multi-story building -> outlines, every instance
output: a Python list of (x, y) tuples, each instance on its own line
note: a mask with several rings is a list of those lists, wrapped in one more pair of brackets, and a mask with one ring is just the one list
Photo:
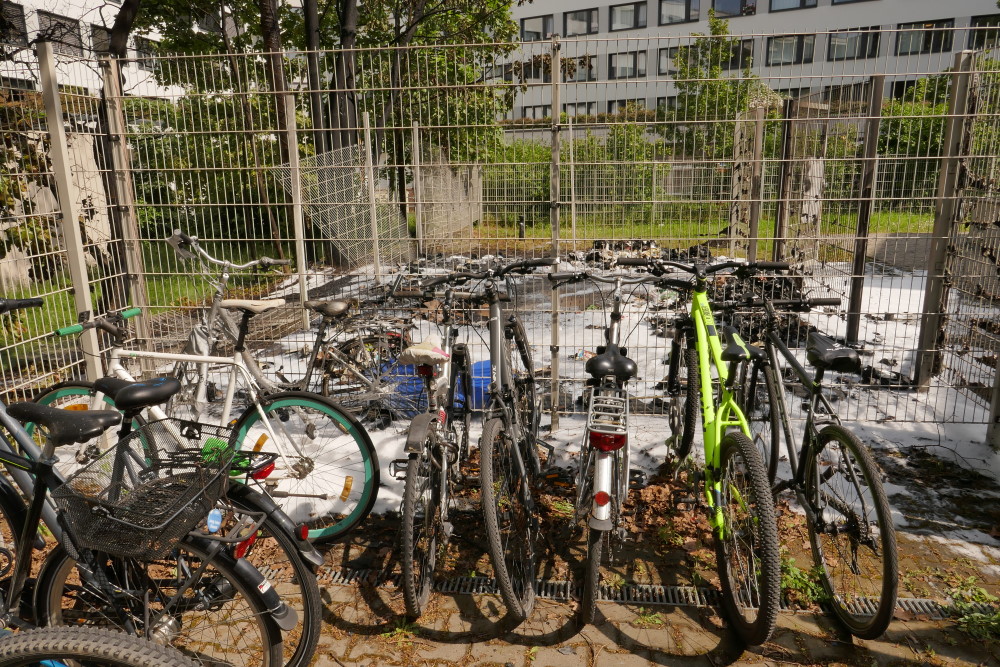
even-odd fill
[(937, 0), (645, 0), (589, 6), (579, 0), (540, 0), (513, 8), (524, 41), (533, 42), (514, 54), (527, 87), (520, 93), (509, 118), (540, 118), (552, 115), (551, 73), (539, 66), (551, 48), (545, 41), (558, 34), (561, 58), (575, 59), (578, 65), (566, 78), (577, 85), (562, 87), (561, 111), (571, 115), (613, 113), (629, 102), (647, 108), (670, 106), (675, 95), (673, 57), (678, 47), (692, 43), (691, 34), (708, 34), (708, 10), (729, 21), (729, 32), (740, 40), (725, 68), (735, 77), (747, 67), (776, 91), (794, 97), (807, 93), (822, 93), (869, 81), (873, 74), (884, 74), (887, 95), (898, 96), (920, 76), (941, 72), (953, 64), (955, 51), (986, 48), (998, 42), (1000, 14), (995, 0), (954, 0), (944, 3)]

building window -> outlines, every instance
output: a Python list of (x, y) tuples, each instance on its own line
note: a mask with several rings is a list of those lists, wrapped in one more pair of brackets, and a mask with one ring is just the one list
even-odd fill
[(614, 6), (610, 7), (610, 30), (615, 31), (641, 28), (645, 28), (647, 23), (646, 18), (646, 2), (640, 2)]
[(972, 18), (968, 43), (968, 48), (973, 49), (992, 49), (1000, 46), (1000, 14), (977, 16)]
[(569, 37), (580, 35), (594, 34), (599, 31), (598, 20), (598, 8), (582, 10), (564, 13), (564, 36)]
[(135, 37), (136, 64), (139, 69), (151, 71), (155, 68), (155, 56), (157, 48), (157, 42), (146, 38)]
[(638, 51), (636, 52), (628, 52), (613, 54), (609, 54), (609, 62), (608, 79), (623, 79), (639, 77), (644, 77), (646, 74), (646, 51)]
[(608, 114), (615, 114), (625, 112), (629, 105), (642, 109), (644, 109), (646, 105), (644, 99), (638, 98), (634, 99), (610, 100), (608, 102)]
[(680, 47), (669, 47), (659, 49), (658, 56), (658, 68), (657, 70), (659, 75), (671, 75), (677, 73), (677, 68), (674, 60)]
[(537, 56), (532, 59), (521, 64), (521, 75), (523, 80), (540, 80), (544, 82), (551, 82), (551, 72), (541, 56)]
[(788, 35), (768, 38), (767, 62), (768, 66), (808, 63), (812, 63), (813, 59), (815, 40), (815, 35)]
[(717, 16), (721, 18), (752, 15), (756, 13), (757, 0), (713, 0), (713, 7)]
[(656, 97), (656, 105), (657, 109), (676, 109), (677, 103), (677, 96), (667, 96), (663, 97)]
[(535, 17), (521, 20), (521, 39), (524, 41), (536, 41), (548, 38), (553, 34), (553, 15)]
[(938, 20), (939, 21), (900, 24), (896, 42), (896, 55), (900, 56), (931, 53), (948, 52), (952, 50), (952, 46), (954, 19)]
[(840, 61), (873, 58), (878, 56), (880, 37), (879, 27), (860, 28), (833, 32), (829, 35), (828, 56), (828, 61)]
[(834, 5), (841, 4), (847, 4), (851, 3), (860, 2), (871, 1), (869, 0), (832, 0), (832, 4)]
[(570, 116), (574, 116), (594, 115), (596, 112), (596, 102), (579, 102), (575, 103), (563, 104), (562, 111)]
[(678, 23), (698, 21), (700, 17), (700, 0), (660, 0), (659, 7), (659, 24), (664, 25)]
[(817, 0), (770, 0), (770, 12), (809, 8), (816, 7), (817, 3)]
[(535, 105), (533, 106), (524, 106), (522, 117), (530, 119), (542, 119), (551, 117), (551, 105)]
[(110, 54), (110, 30), (102, 26), (90, 25), (91, 35), (92, 52), (99, 56), (105, 56)]
[(595, 56), (589, 55), (572, 59), (572, 65), (568, 64), (564, 65), (567, 81), (578, 82), (592, 81), (596, 80), (596, 66), (597, 60)]
[(5, 1), (0, 4), (0, 11), (3, 21), (0, 33), (0, 40), (4, 44), (14, 46), (27, 46), (27, 34), (24, 10), (22, 5)]
[(66, 17), (38, 10), (39, 32), (39, 38), (53, 42), (53, 52), (61, 54), (83, 56), (82, 38), (79, 21)]
[(916, 79), (901, 80), (893, 81), (891, 85), (890, 96), (894, 99), (902, 99), (909, 89), (916, 85), (917, 81)]
[(729, 61), (722, 63), (722, 68), (726, 70), (739, 69), (745, 69), (751, 65), (753, 56), (753, 39), (742, 40), (737, 44), (733, 45), (732, 55)]
[(798, 99), (810, 94), (810, 87), (798, 87), (796, 88), (790, 88), (774, 89), (774, 92), (784, 97), (792, 99)]

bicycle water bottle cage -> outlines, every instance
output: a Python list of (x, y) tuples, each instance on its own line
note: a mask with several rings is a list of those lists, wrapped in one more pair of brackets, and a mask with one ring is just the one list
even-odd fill
[(632, 360), (624, 355), (621, 348), (616, 345), (607, 345), (601, 353), (587, 361), (585, 369), (593, 378), (599, 380), (610, 375), (615, 377), (616, 381), (620, 383), (626, 382), (637, 375), (637, 364)]
[(303, 303), (306, 309), (311, 310), (327, 318), (336, 318), (342, 316), (347, 313), (351, 306), (351, 302), (343, 300), (334, 300), (330, 301), (316, 300), (310, 300)]
[(730, 326), (726, 326), (723, 330), (726, 346), (722, 353), (721, 357), (723, 361), (731, 362), (740, 361), (746, 359), (761, 359), (764, 355), (762, 350), (758, 347), (746, 344), (738, 334), (738, 330), (734, 327)]
[(846, 347), (840, 347), (830, 338), (816, 332), (812, 332), (808, 334), (807, 351), (807, 361), (817, 369), (830, 370), (837, 372), (860, 374), (861, 370), (860, 357), (856, 350)]

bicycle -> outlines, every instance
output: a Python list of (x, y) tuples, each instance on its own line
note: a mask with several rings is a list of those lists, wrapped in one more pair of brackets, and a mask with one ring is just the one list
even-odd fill
[[(413, 395), (397, 391), (399, 384), (413, 378), (395, 361), (399, 354), (410, 342), (405, 321), (394, 319), (358, 322), (350, 317), (352, 302), (345, 300), (307, 300), (301, 306), (320, 317), (315, 335), (300, 369), (277, 369), (277, 381), (267, 376), (253, 355), (245, 347), (241, 355), (246, 368), (265, 392), (275, 393), (285, 391), (308, 391), (335, 398), (340, 406), (359, 416), (368, 424), (387, 425), (395, 417), (411, 418), (421, 409)], [(216, 354), (223, 338), (234, 345), (239, 338), (239, 327), (224, 306), (224, 295), (234, 271), (290, 264), (288, 260), (277, 260), (265, 257), (239, 264), (214, 257), (201, 246), (197, 237), (189, 236), (180, 230), (175, 230), (167, 240), (181, 260), (198, 260), (201, 276), (213, 289), (211, 304), (204, 316), (192, 331), (184, 351), (190, 354)], [(190, 406), (218, 400), (218, 389), (209, 381), (207, 365), (178, 362), (173, 374), (185, 384), (183, 398)], [(284, 300), (268, 300), (277, 307), (285, 304)], [(290, 380), (285, 374), (300, 375), (297, 380)]]
[(156, 667), (193, 667), (197, 664), (176, 650), (133, 636), (100, 628), (76, 627), (57, 627), (27, 630), (0, 638), (0, 664), (4, 667)]
[[(111, 343), (106, 355), (106, 369), (110, 376), (128, 382), (135, 380), (121, 360), (136, 359), (225, 365), (230, 369), (227, 389), (217, 424), (231, 424), (241, 448), (258, 451), (266, 446), (278, 453), (276, 472), (262, 482), (267, 494), (278, 500), (282, 510), (298, 523), (308, 525), (307, 537), (317, 542), (330, 541), (347, 533), (367, 517), (376, 499), (380, 474), (378, 459), (370, 437), (362, 425), (330, 399), (307, 392), (283, 392), (268, 395), (259, 388), (243, 360), (250, 318), (275, 306), (268, 302), (225, 300), (220, 307), (241, 312), (238, 340), (231, 358), (124, 349), (128, 333), (122, 324), (142, 311), (135, 308), (56, 330), (59, 336), (75, 335), (88, 328), (97, 328), (110, 335)], [(85, 380), (59, 384), (33, 399), (42, 405), (56, 405), (66, 408), (99, 407), (105, 403), (105, 393)], [(231, 422), (231, 415), (237, 380), (244, 381), (249, 406)], [(181, 411), (153, 406), (148, 410), (149, 420), (164, 420), (169, 413), (183, 417), (193, 417)]]
[[(894, 530), (880, 470), (861, 441), (845, 427), (824, 392), (823, 381), (826, 372), (861, 374), (860, 356), (853, 349), (836, 345), (833, 340), (814, 331), (807, 334), (806, 360), (816, 371), (811, 376), (778, 334), (779, 315), (776, 308), (789, 307), (792, 312), (808, 312), (813, 306), (840, 305), (840, 298), (764, 299), (749, 298), (736, 306), (743, 310), (764, 311), (763, 350), (746, 368), (741, 399), (752, 435), (767, 454), (771, 470), (776, 470), (783, 435), (792, 476), (772, 486), (775, 495), (792, 490), (805, 514), (813, 559), (819, 571), (834, 614), (851, 633), (863, 639), (875, 639), (886, 631), (894, 613), (898, 592), (898, 554)], [(785, 387), (796, 384), (805, 396), (805, 421), (800, 447), (796, 452)]]
[[(676, 462), (684, 461), (691, 452), (699, 402), (701, 407), (705, 465), (695, 479), (700, 484), (715, 542), (717, 566), (720, 578), (724, 611), (741, 640), (750, 646), (765, 643), (773, 631), (778, 613), (781, 578), (779, 548), (774, 504), (763, 460), (748, 435), (747, 422), (735, 397), (738, 366), (760, 352), (744, 344), (732, 326), (723, 328), (724, 349), (708, 297), (708, 276), (731, 268), (743, 271), (787, 267), (783, 264), (765, 262), (749, 265), (738, 262), (725, 262), (709, 266), (701, 261), (689, 264), (657, 259), (619, 258), (616, 265), (647, 268), (657, 279), (658, 286), (691, 295), (690, 312), (678, 316), (671, 346), (666, 387), (668, 416), (671, 426), (680, 425), (681, 433), (675, 431), (667, 443)], [(671, 268), (693, 275), (692, 279), (678, 279), (667, 276)], [(713, 392), (712, 368), (718, 377), (718, 395)]]
[(447, 287), (442, 295), (435, 295), (431, 287), (452, 282), (450, 275), (425, 281), (422, 289), (396, 290), (391, 296), (398, 298), (440, 299), (442, 340), (431, 337), (420, 344), (409, 347), (399, 355), (400, 363), (413, 365), (423, 381), (427, 410), (413, 418), (407, 432), (404, 451), (409, 457), (391, 462), (392, 473), (405, 469), (405, 481), (401, 515), (401, 542), (402, 584), (407, 616), (416, 620), (421, 615), (430, 596), (438, 553), (446, 547), (453, 530), (450, 514), (453, 494), (472, 480), (462, 471), (469, 454), (469, 437), (471, 415), (472, 387), (469, 353), (466, 344), (456, 342), (459, 331), (452, 318), (452, 301), (474, 296)]
[[(102, 598), (101, 625), (118, 625), (130, 633), (182, 645), (187, 652), (214, 664), (227, 664), (232, 651), (254, 664), (269, 667), (279, 664), (282, 648), (281, 627), (292, 615), (256, 569), (220, 550), (220, 541), (186, 534), (204, 515), (199, 511), (221, 491), (229, 460), (217, 459), (212, 466), (189, 460), (184, 484), (174, 472), (183, 467), (180, 459), (173, 470), (168, 464), (175, 459), (165, 454), (154, 462), (140, 456), (130, 470), (140, 472), (129, 476), (118, 463), (127, 459), (126, 448), (145, 436), (141, 430), (104, 455), (115, 460), (109, 486), (98, 484), (95, 477), (64, 480), (55, 468), (56, 447), (93, 440), (123, 419), (117, 411), (63, 411), (31, 403), (0, 404), (0, 462), (8, 473), (0, 478), (0, 576), (10, 576), (0, 611), (0, 626), (28, 627), (18, 616), (42, 521), (60, 544), (45, 561), (35, 582), (34, 617), (56, 624), (75, 607), (53, 606), (56, 591), (71, 591), (76, 602), (86, 595)], [(149, 384), (135, 388), (121, 400), (137, 405), (164, 399), (166, 388)], [(136, 522), (130, 503), (154, 497), (159, 499), (144, 517), (162, 514), (156, 526)], [(56, 577), (50, 563), (61, 561), (68, 553), (78, 565), (72, 579)], [(41, 304), (41, 299), (0, 300), (0, 313)], [(47, 436), (41, 449), (18, 420), (32, 422), (44, 429)], [(217, 644), (218, 633), (238, 625), (232, 647)], [(177, 512), (161, 512), (168, 496), (174, 499)], [(139, 554), (149, 557), (145, 563), (132, 559)], [(61, 506), (57, 514), (48, 491)], [(210, 640), (203, 634), (211, 628)]]
[(591, 377), (587, 382), (589, 394), (586, 427), (576, 482), (575, 521), (587, 521), (587, 555), (581, 604), (581, 620), (588, 624), (594, 622), (601, 577), (600, 570), (603, 560), (608, 558), (615, 547), (615, 540), (621, 538), (620, 517), (632, 479), (630, 467), (631, 453), (629, 438), (629, 392), (626, 384), (637, 375), (637, 364), (627, 356), (627, 350), (621, 347), (622, 286), (656, 282), (649, 278), (607, 277), (584, 271), (580, 272), (547, 274), (553, 288), (586, 280), (613, 285), (611, 310), (604, 333), (605, 345), (597, 347), (597, 355), (588, 360), (585, 369)]

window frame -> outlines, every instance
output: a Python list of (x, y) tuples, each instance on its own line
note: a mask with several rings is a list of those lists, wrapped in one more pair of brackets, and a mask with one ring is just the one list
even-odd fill
[[(612, 53), (608, 53), (608, 72), (607, 79), (616, 81), (643, 78), (647, 77), (648, 53), (646, 50), (631, 51)], [(613, 59), (617, 56), (632, 56), (632, 63), (635, 74), (623, 76), (617, 76), (617, 70), (613, 63)], [(640, 55), (642, 55), (641, 70), (640, 69)]]
[[(599, 8), (595, 7), (593, 8), (563, 12), (563, 37), (573, 37), (581, 35), (587, 35), (596, 34), (600, 32), (599, 19)], [(569, 16), (573, 14), (585, 13), (589, 14), (588, 23), (588, 32), (577, 33), (569, 34), (568, 24)], [(594, 29), (590, 30), (591, 21)]]
[(576, 70), (578, 74), (583, 66), (581, 63), (585, 58), (589, 58), (589, 66), (585, 68), (588, 72), (588, 76), (585, 78), (579, 78), (577, 75), (572, 78), (567, 78), (565, 82), (591, 82), (597, 80), (597, 70), (598, 56), (595, 55), (585, 54), (586, 55), (573, 58), (571, 59), (576, 61), (577, 68)]
[(832, 0), (831, 4), (834, 5), (847, 4), (851, 4), (861, 2), (868, 2), (874, 0)]
[[(670, 25), (677, 25), (685, 23), (696, 22), (700, 20), (701, 9), (700, 5), (703, 0), (683, 0), (685, 7), (685, 19), (678, 21), (663, 21), (663, 4), (668, 0), (658, 0), (657, 9), (657, 25), (661, 26)], [(692, 2), (697, 5), (692, 16)]]
[(646, 110), (647, 107), (645, 98), (624, 98), (626, 99), (607, 100), (607, 114), (619, 114), (623, 112), (617, 109), (613, 110), (612, 109), (613, 104), (616, 107), (620, 106), (624, 107), (631, 103), (635, 103), (637, 107)]
[[(768, 37), (766, 44), (766, 59), (765, 64), (769, 67), (809, 64), (815, 61), (816, 34), (812, 33), (795, 33), (797, 34), (776, 35)], [(789, 62), (772, 62), (772, 46), (773, 40), (795, 38), (795, 52), (794, 59)], [(808, 55), (808, 60), (806, 57), (805, 40), (812, 37), (812, 43)]]
[(799, 3), (799, 6), (774, 9), (774, 3), (780, 0), (769, 0), (768, 9), (769, 13), (777, 13), (789, 11), (793, 11), (805, 9), (816, 8), (818, 0), (793, 0)]
[[(660, 47), (657, 52), (657, 76), (668, 76), (677, 72), (677, 68), (673, 63), (674, 58), (681, 47), (681, 45), (670, 47)], [(661, 67), (664, 51), (668, 54), (669, 63), (665, 68)], [(673, 51), (672, 55), (669, 54)]]
[[(579, 102), (567, 103), (562, 103), (562, 113), (565, 113), (571, 117), (588, 116), (596, 115), (597, 101), (577, 101)], [(578, 108), (581, 105), (585, 105), (585, 113), (580, 113)], [(569, 114), (569, 107), (571, 106), (575, 109), (573, 114)]]
[[(522, 106), (522, 114), (521, 118), (533, 120), (543, 120), (546, 118), (551, 118), (551, 104), (540, 104), (536, 105), (526, 105)], [(529, 109), (540, 109), (543, 115), (539, 116), (531, 115), (533, 116), (528, 116), (526, 110)], [(544, 113), (546, 108), (548, 109), (548, 114)]]
[[(135, 36), (133, 46), (135, 53), (135, 57), (134, 62), (137, 68), (143, 71), (151, 72), (155, 70), (155, 46), (160, 43), (147, 37)], [(143, 42), (153, 47), (153, 48), (145, 50), (139, 44)]]
[[(110, 55), (110, 47), (111, 31), (107, 27), (95, 24), (90, 24), (90, 39), (91, 51), (98, 56), (105, 56)], [(107, 34), (106, 50), (98, 50), (97, 34), (101, 31)]]
[[(827, 51), (827, 62), (841, 62), (877, 58), (881, 49), (881, 37), (882, 31), (880, 26), (872, 26), (868, 27), (844, 29), (832, 31), (828, 34)], [(862, 38), (859, 40), (863, 47), (859, 51), (863, 55), (848, 55), (843, 57), (835, 58), (833, 54), (834, 38), (838, 35), (858, 35)]]
[[(954, 36), (955, 18), (930, 21), (922, 21), (902, 23), (897, 24), (897, 28), (895, 44), (893, 55), (900, 57), (938, 53), (948, 53), (954, 50)], [(900, 49), (904, 34), (920, 33), (923, 41), (929, 41), (925, 39), (927, 33), (930, 33), (930, 48), (922, 48), (917, 51), (909, 51), (902, 53)], [(934, 49), (935, 35), (941, 35), (941, 48)], [(913, 26), (908, 28), (903, 26)]]
[[(981, 50), (1000, 47), (1000, 13), (994, 14), (979, 15), (971, 17), (969, 28), (969, 34), (967, 42), (967, 48), (974, 50)], [(994, 19), (997, 21), (996, 25), (988, 25), (978, 26), (974, 23), (979, 19)], [(981, 45), (975, 45), (976, 37), (980, 35), (984, 36), (984, 43)], [(988, 45), (990, 41), (989, 37), (990, 31), (994, 31), (992, 42), (992, 46)]]
[(739, 18), (739, 17), (756, 15), (757, 11), (757, 5), (761, 0), (733, 0), (741, 3), (741, 10), (739, 14), (720, 13), (720, 12), (716, 5), (720, 0), (712, 0), (712, 8), (715, 12), (718, 18)]
[[(61, 21), (67, 29), (62, 36), (74, 34), (77, 40), (75, 45), (67, 42), (62, 39), (58, 40), (51, 40), (54, 53), (75, 56), (84, 56), (82, 33), (79, 19), (74, 19), (70, 17), (42, 10), (37, 10), (36, 14), (39, 22), (39, 33), (42, 33), (53, 25), (58, 25)], [(53, 22), (43, 28), (42, 24), (43, 17)]]
[[(643, 29), (648, 26), (648, 10), (646, 0), (619, 4), (609, 6), (608, 11), (609, 20), (608, 29), (609, 32), (617, 32), (621, 31)], [(614, 11), (623, 7), (632, 7), (638, 9), (635, 12), (636, 21), (634, 25), (622, 28), (614, 28)], [(638, 11), (639, 6), (643, 11)]]
[(723, 71), (742, 70), (745, 66), (743, 62), (744, 55), (743, 51), (744, 47), (749, 46), (747, 57), (750, 61), (749, 65), (752, 65), (755, 51), (754, 39), (750, 38), (738, 41), (740, 42), (733, 47), (733, 55), (729, 61), (721, 64)]
[[(533, 16), (520, 19), (520, 35), (521, 41), (525, 42), (542, 41), (551, 37), (554, 32), (554, 15), (552, 14)], [(541, 36), (536, 39), (525, 39), (525, 22), (542, 18), (542, 31)], [(546, 22), (548, 26), (548, 35), (545, 34)]]
[[(0, 35), (0, 43), (10, 46), (19, 47), (26, 47), (28, 44), (28, 37), (25, 8), (22, 4), (3, 0), (0, 4), (0, 11), (6, 20), (11, 23), (13, 29), (10, 36), (14, 38), (8, 41), (7, 35)], [(19, 12), (19, 16), (14, 17), (9, 14), (8, 9), (16, 13)]]

